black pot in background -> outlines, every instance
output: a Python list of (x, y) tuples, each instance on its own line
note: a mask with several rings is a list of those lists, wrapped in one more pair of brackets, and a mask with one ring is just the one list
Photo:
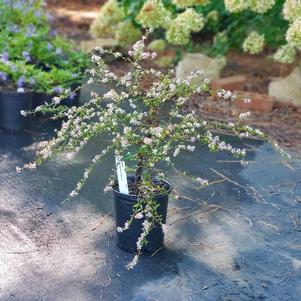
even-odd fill
[(33, 92), (21, 92), (5, 91), (1, 90), (0, 93), (0, 126), (8, 130), (13, 131), (19, 131), (23, 129), (28, 128), (30, 124), (30, 117), (25, 117), (21, 115), (21, 111), (32, 110), (32, 102)]
[[(133, 213), (133, 207), (137, 200), (137, 195), (128, 195), (121, 193), (117, 190), (113, 189), (113, 193), (115, 206), (115, 217), (116, 227), (124, 227), (125, 222), (129, 220), (129, 219)], [(130, 252), (135, 252), (137, 249), (136, 243), (142, 231), (142, 224), (145, 219), (134, 219), (128, 230), (121, 232), (116, 231), (117, 235), (117, 243), (118, 247), (125, 251)], [(164, 246), (164, 234), (160, 225), (156, 225), (150, 232), (147, 237), (148, 244), (143, 247), (142, 252), (153, 252)], [(164, 181), (162, 181), (166, 187), (166, 193), (156, 195), (154, 199), (159, 203), (158, 212), (162, 217), (162, 221), (165, 225), (166, 221), (169, 194), (172, 189), (170, 184)], [(135, 176), (128, 176), (128, 180), (133, 180)]]
[[(34, 109), (39, 106), (44, 104), (45, 102), (50, 103), (52, 102), (52, 98), (57, 95), (53, 94), (49, 94), (42, 92), (34, 92), (33, 101), (33, 109)], [(77, 106), (79, 102), (80, 90), (79, 90), (74, 93), (76, 93), (73, 98), (68, 97), (61, 102), (61, 104), (68, 106), (68, 107)], [(77, 86), (75, 85), (73, 86), (71, 86), (71, 90), (74, 90)]]
[(33, 109), (34, 109), (39, 106), (44, 104), (45, 102), (50, 103), (52, 100), (53, 95), (51, 95), (41, 92), (34, 92), (33, 95)]

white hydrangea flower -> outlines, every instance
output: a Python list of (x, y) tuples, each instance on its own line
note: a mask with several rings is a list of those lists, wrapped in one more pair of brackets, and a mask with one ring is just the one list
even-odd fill
[(295, 59), (296, 51), (297, 50), (293, 47), (287, 44), (280, 47), (274, 55), (273, 57), (275, 61), (282, 63), (289, 64), (293, 63)]
[(264, 48), (265, 40), (264, 35), (262, 35), (255, 31), (253, 31), (248, 35), (243, 44), (243, 50), (251, 54), (256, 54), (260, 53), (263, 49)]
[(289, 45), (296, 48), (301, 49), (301, 17), (300, 17), (294, 21), (291, 25), (287, 31), (286, 35), (286, 39)]
[(191, 6), (205, 5), (209, 3), (211, 1), (209, 0), (172, 0), (173, 4), (180, 8), (193, 7)]
[(250, 0), (225, 0), (224, 3), (226, 8), (229, 12), (234, 13), (240, 12), (249, 8), (250, 4)]
[(255, 12), (261, 14), (263, 14), (272, 8), (275, 4), (275, 0), (252, 0), (250, 5), (250, 9)]
[(293, 21), (301, 16), (301, 0), (286, 0), (283, 6), (283, 11), (284, 19), (289, 20), (287, 21), (293, 22)]

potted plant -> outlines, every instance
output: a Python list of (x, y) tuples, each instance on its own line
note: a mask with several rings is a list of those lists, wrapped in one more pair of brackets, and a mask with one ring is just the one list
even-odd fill
[[(0, 53), (2, 57), (1, 62), (13, 64), (20, 61), (24, 61), (28, 67), (30, 64), (34, 69), (32, 76), (34, 83), (32, 87), (34, 91), (33, 96), (33, 107), (39, 106), (46, 101), (50, 101), (52, 97), (70, 88), (73, 90), (82, 82), (83, 71), (86, 66), (87, 58), (86, 54), (80, 51), (75, 51), (73, 45), (53, 33), (50, 28), (47, 14), (44, 11), (44, 1), (38, 0), (34, 0), (29, 3), (22, 1), (8, 1), (0, 4), (0, 13), (1, 17), (0, 24), (3, 29), (0, 33)], [(79, 92), (77, 88), (62, 104), (72, 106), (77, 104)], [(0, 71), (5, 72), (5, 69)]]
[(13, 64), (8, 61), (6, 62), (0, 62), (0, 127), (13, 131), (17, 131), (29, 126), (29, 119), (24, 118), (20, 113), (23, 111), (32, 109), (33, 83), (33, 67), (28, 65), (23, 61), (18, 61)]
[[(254, 136), (265, 138), (264, 133), (243, 124), (243, 119), (249, 115), (242, 113), (235, 123), (217, 123), (201, 119), (192, 112), (185, 112), (185, 104), (191, 95), (211, 92), (207, 81), (204, 77), (199, 85), (202, 72), (194, 72), (184, 80), (176, 80), (172, 71), (167, 74), (144, 68), (143, 61), (155, 58), (155, 53), (145, 51), (144, 38), (136, 43), (125, 60), (131, 62), (132, 69), (120, 78), (109, 70), (102, 58), (106, 51), (98, 48), (92, 58), (95, 67), (87, 71), (90, 75), (89, 83), (110, 83), (117, 88), (102, 95), (92, 92), (90, 101), (82, 106), (62, 110), (59, 106), (61, 97), (55, 97), (52, 103), (38, 108), (33, 113), (41, 111), (54, 112), (54, 118), (66, 117), (61, 129), (57, 131), (54, 138), (39, 145), (36, 161), (17, 168), (17, 173), (25, 168), (34, 169), (60, 152), (78, 152), (85, 147), (90, 139), (103, 134), (109, 135), (110, 143), (97, 152), (78, 183), (68, 198), (76, 197), (97, 165), (101, 163), (104, 156), (116, 157), (117, 180), (114, 174), (104, 190), (113, 192), (115, 203), (117, 242), (120, 248), (136, 253), (128, 268), (134, 267), (143, 251), (150, 251), (162, 247), (164, 234), (166, 230), (166, 217), (168, 196), (172, 189), (163, 172), (162, 162), (173, 166), (172, 160), (182, 152), (193, 152), (197, 143), (207, 145), (211, 151), (226, 151), (243, 160), (247, 150), (232, 146), (215, 134), (215, 130), (226, 129), (241, 137)], [(143, 77), (150, 74), (156, 78), (151, 87), (146, 91), (140, 88)], [(230, 91), (217, 91), (217, 96), (229, 102), (235, 98)], [(205, 186), (207, 181), (200, 178), (193, 178), (194, 181)], [(125, 164), (131, 172), (126, 176)], [(121, 53), (113, 53), (115, 57), (120, 57)]]
[[(33, 99), (33, 108), (35, 108), (47, 102), (47, 103), (51, 102), (52, 98), (67, 92), (66, 98), (61, 102), (62, 104), (70, 107), (78, 104), (80, 91), (78, 87), (80, 87), (82, 80), (82, 76), (76, 73), (69, 70), (58, 69), (57, 67), (53, 67), (48, 71), (44, 71), (40, 69), (37, 69), (33, 77), (35, 81), (35, 91)], [(73, 93), (68, 93), (71, 89)]]

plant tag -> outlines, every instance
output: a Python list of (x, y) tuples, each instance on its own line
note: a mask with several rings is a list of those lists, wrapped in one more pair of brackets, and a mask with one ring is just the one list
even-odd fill
[(116, 156), (115, 161), (116, 162), (117, 176), (119, 188), (119, 191), (124, 194), (129, 194), (128, 184), (127, 181), (127, 177), (125, 167), (125, 162), (123, 161), (121, 161), (121, 157), (120, 156)]

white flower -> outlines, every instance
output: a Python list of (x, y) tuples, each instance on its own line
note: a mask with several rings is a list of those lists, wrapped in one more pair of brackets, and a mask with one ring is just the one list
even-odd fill
[(176, 88), (176, 85), (174, 84), (170, 84), (169, 87), (172, 93)]
[(167, 232), (167, 225), (165, 224), (163, 224), (161, 225), (163, 233), (166, 234)]
[(134, 216), (136, 220), (137, 219), (142, 219), (144, 217), (142, 213), (140, 212), (139, 212)]
[(187, 151), (188, 150), (192, 152), (195, 150), (195, 146), (188, 145), (187, 147)]
[(249, 98), (244, 98), (243, 101), (245, 104), (248, 104), (252, 102), (253, 101)]
[(124, 231), (122, 227), (117, 227), (117, 232), (121, 233), (122, 232)]
[(243, 120), (251, 116), (251, 112), (244, 112), (246, 113), (242, 113), (239, 115), (239, 119), (242, 120)]
[(61, 101), (60, 97), (55, 96), (54, 98), (53, 96), (52, 102), (55, 104), (59, 104)]
[(114, 100), (118, 95), (116, 91), (112, 89), (110, 91), (103, 95), (103, 97), (108, 99), (112, 99)]
[(263, 34), (259, 34), (258, 32), (254, 31), (248, 35), (243, 44), (243, 50), (251, 54), (257, 54), (261, 52), (263, 50), (265, 42), (265, 38)]
[(20, 113), (22, 116), (27, 116), (27, 112), (23, 110), (21, 110)]
[(152, 144), (153, 140), (151, 138), (145, 137), (143, 141), (144, 143), (144, 144), (148, 145)]
[(111, 185), (107, 185), (106, 187), (105, 185), (104, 192), (107, 193), (111, 191), (112, 191), (112, 186)]
[(208, 180), (200, 178), (199, 176), (196, 180), (198, 182), (203, 186), (207, 186), (209, 184)]
[(137, 255), (139, 254), (135, 255), (133, 259), (130, 263), (126, 265), (126, 268), (129, 270), (133, 269), (137, 264), (139, 260), (139, 255)]
[(68, 195), (72, 198), (78, 195), (78, 192), (74, 190)]

